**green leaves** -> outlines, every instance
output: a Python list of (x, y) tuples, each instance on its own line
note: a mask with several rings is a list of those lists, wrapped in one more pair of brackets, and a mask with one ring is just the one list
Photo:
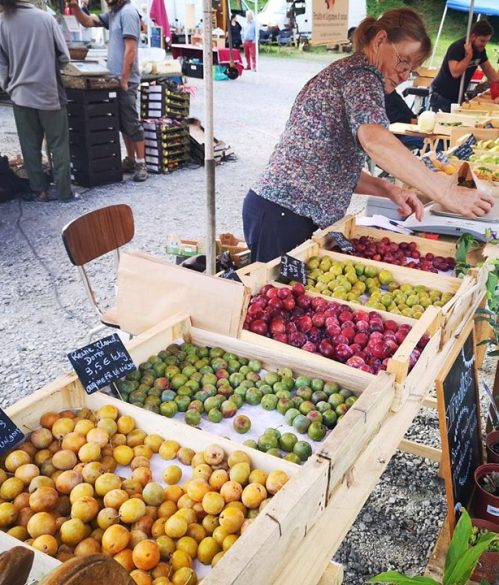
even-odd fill
[(438, 582), (428, 577), (407, 577), (395, 571), (388, 571), (371, 578), (366, 583), (389, 583), (393, 585), (412, 585), (416, 584), (423, 585), (439, 585)]
[(472, 524), (471, 519), (467, 511), (463, 509), (462, 513), (456, 526), (454, 532), (447, 554), (445, 564), (443, 585), (449, 585), (449, 582), (446, 578), (453, 570), (458, 561), (468, 549), (470, 539), (472, 532)]
[(467, 262), (467, 256), (468, 252), (471, 248), (475, 242), (474, 238), (471, 234), (465, 233), (458, 239), (456, 251), (455, 255), (456, 263), (456, 274), (461, 275), (467, 273), (469, 269), (469, 266)]
[(491, 543), (498, 538), (496, 533), (486, 533), (480, 537), (476, 544), (468, 549), (457, 561), (450, 572), (450, 573), (445, 572), (443, 585), (466, 585), (470, 578), (480, 557), (488, 548)]
[[(470, 546), (470, 540), (472, 533), (472, 521), (467, 511), (462, 507), (460, 519), (457, 524), (447, 553), (442, 584), (429, 577), (407, 577), (395, 571), (384, 572), (369, 579), (367, 583), (388, 583), (394, 585), (466, 585), (470, 578), (480, 557), (488, 548), (493, 541), (499, 538), (497, 534), (486, 532), (480, 536), (475, 545)], [(484, 581), (479, 585), (490, 585)]]

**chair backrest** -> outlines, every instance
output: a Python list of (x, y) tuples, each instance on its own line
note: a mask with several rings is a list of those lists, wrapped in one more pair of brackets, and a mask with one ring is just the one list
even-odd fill
[(62, 230), (62, 238), (70, 260), (75, 266), (81, 266), (109, 252), (117, 249), (132, 240), (134, 233), (134, 222), (132, 210), (128, 205), (118, 204), (95, 210), (84, 215), (68, 223)]

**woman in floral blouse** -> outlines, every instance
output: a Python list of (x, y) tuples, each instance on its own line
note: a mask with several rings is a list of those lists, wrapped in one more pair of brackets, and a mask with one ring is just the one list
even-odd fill
[(357, 28), (355, 39), (356, 51), (353, 55), (332, 63), (307, 83), (296, 99), (284, 131), (263, 174), (246, 196), (243, 207), (244, 234), (254, 261), (267, 261), (287, 252), (310, 237), (318, 227), (323, 228), (343, 217), (354, 193), (387, 197), (397, 204), (401, 215), (413, 213), (421, 220), (424, 207), (415, 194), (362, 171), (367, 155), (382, 168), (405, 183), (410, 184), (447, 209), (471, 217), (481, 216), (489, 211), (494, 203), (491, 197), (478, 191), (450, 185), (447, 177), (430, 171), (389, 132), (385, 109), (384, 95), (408, 78), (411, 71), (421, 65), (430, 53), (431, 43), (420, 16), (408, 9), (395, 9), (387, 12), (378, 19), (369, 16)]

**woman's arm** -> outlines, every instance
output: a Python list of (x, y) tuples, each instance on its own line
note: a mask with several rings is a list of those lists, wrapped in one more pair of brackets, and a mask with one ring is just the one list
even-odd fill
[(402, 189), (389, 182), (371, 175), (362, 171), (354, 193), (366, 195), (371, 195), (389, 198), (398, 206), (398, 213), (402, 216), (406, 216), (415, 213), (417, 219), (421, 221), (424, 211), (424, 206), (414, 192)]
[(364, 124), (359, 127), (357, 135), (359, 141), (363, 149), (376, 164), (404, 183), (414, 187), (433, 200), (439, 203), (447, 210), (457, 212), (467, 217), (479, 217), (490, 211), (494, 203), (493, 197), (475, 189), (468, 189), (451, 184), (449, 177), (433, 172), (403, 146), (398, 139), (382, 126), (374, 124)]

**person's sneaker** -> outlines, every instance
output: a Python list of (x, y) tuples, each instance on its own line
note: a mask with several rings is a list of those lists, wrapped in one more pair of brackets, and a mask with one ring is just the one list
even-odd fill
[(125, 173), (134, 173), (136, 168), (136, 164), (134, 160), (132, 160), (128, 157), (125, 157), (122, 162), (122, 171)]
[(147, 180), (148, 176), (147, 168), (145, 163), (136, 163), (135, 168), (135, 172), (133, 176), (133, 181), (138, 182), (142, 182), (146, 180)]

